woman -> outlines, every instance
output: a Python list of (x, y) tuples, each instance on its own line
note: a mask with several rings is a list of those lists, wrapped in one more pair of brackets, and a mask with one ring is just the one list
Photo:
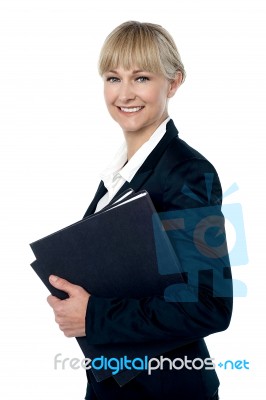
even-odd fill
[[(53, 296), (47, 298), (55, 313), (57, 323), (67, 336), (85, 337), (89, 345), (99, 349), (99, 356), (103, 349), (113, 349), (114, 357), (132, 351), (137, 355), (162, 356), (170, 360), (191, 360), (182, 368), (168, 368), (165, 364), (163, 369), (155, 369), (150, 375), (146, 370), (122, 377), (119, 385), (112, 376), (97, 383), (91, 370), (87, 370), (88, 380), (87, 399), (119, 400), (124, 399), (152, 400), (161, 399), (197, 400), (218, 399), (219, 382), (214, 369), (191, 364), (193, 360), (209, 360), (209, 354), (203, 339), (207, 335), (224, 330), (228, 327), (231, 318), (232, 302), (230, 272), (227, 254), (222, 254), (214, 247), (208, 257), (200, 241), (201, 233), (197, 237), (200, 250), (196, 255), (178, 255), (185, 265), (183, 277), (186, 283), (170, 300), (160, 296), (148, 297), (140, 299), (124, 298), (101, 298), (89, 294), (82, 288), (53, 275), (49, 278), (53, 285), (69, 294), (69, 299), (62, 301)], [(117, 27), (107, 38), (102, 49), (99, 62), (99, 71), (104, 81), (104, 96), (109, 113), (122, 129), (126, 141), (116, 155), (113, 162), (103, 173), (101, 182), (94, 198), (85, 215), (89, 215), (103, 208), (110, 200), (131, 186), (135, 191), (147, 189), (158, 213), (185, 210), (206, 222), (209, 218), (208, 211), (218, 207), (220, 213), (222, 193), (218, 176), (213, 166), (203, 156), (180, 139), (174, 124), (168, 115), (168, 102), (185, 79), (185, 71), (175, 44), (168, 32), (159, 25), (129, 21)], [(204, 258), (206, 266), (198, 268)], [(195, 272), (192, 280), (190, 269)]]

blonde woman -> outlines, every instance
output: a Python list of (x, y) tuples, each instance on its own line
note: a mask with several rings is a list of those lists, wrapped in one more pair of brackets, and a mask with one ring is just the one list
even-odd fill
[[(117, 400), (172, 400), (199, 400), (218, 399), (219, 382), (203, 338), (209, 335), (227, 329), (231, 318), (232, 306), (230, 271), (228, 257), (209, 256), (209, 266), (202, 271), (197, 270), (198, 256), (191, 255), (186, 262), (199, 273), (197, 299), (190, 299), (188, 272), (184, 271), (183, 278), (187, 283), (187, 300), (178, 300), (178, 296), (171, 301), (160, 295), (138, 299), (128, 298), (103, 298), (87, 293), (84, 289), (58, 277), (50, 276), (52, 285), (69, 293), (69, 299), (62, 301), (51, 295), (47, 299), (54, 311), (57, 323), (66, 336), (83, 338), (91, 348), (98, 350), (99, 356), (105, 351), (117, 358), (133, 354), (137, 357), (145, 356), (164, 358), (163, 368), (154, 369), (150, 375), (146, 369), (139, 370), (128, 367), (120, 376), (119, 385), (112, 375), (98, 382), (91, 369), (87, 369), (88, 383), (86, 399)], [(217, 172), (208, 160), (178, 137), (177, 129), (168, 113), (168, 103), (185, 79), (185, 70), (176, 46), (170, 34), (157, 24), (128, 21), (114, 29), (104, 42), (99, 61), (99, 72), (103, 79), (104, 96), (109, 113), (122, 129), (124, 137), (124, 144), (115, 155), (112, 163), (103, 172), (99, 187), (85, 215), (89, 215), (100, 210), (115, 197), (131, 186), (135, 191), (144, 189), (148, 191), (158, 213), (178, 210), (194, 210), (194, 215), (213, 206), (221, 208), (222, 192)], [(211, 266), (214, 259), (218, 268), (215, 272)], [(175, 367), (169, 368), (172, 361)], [(218, 291), (223, 294), (214, 295)]]

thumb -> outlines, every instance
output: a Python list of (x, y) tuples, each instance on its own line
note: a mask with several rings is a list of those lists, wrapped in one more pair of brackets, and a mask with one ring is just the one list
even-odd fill
[(70, 296), (74, 293), (76, 286), (65, 279), (59, 277), (54, 275), (50, 275), (49, 278), (49, 282), (56, 288), (65, 292)]

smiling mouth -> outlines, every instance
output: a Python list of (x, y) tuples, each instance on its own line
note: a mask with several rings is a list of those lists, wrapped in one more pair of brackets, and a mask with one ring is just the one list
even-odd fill
[(139, 111), (143, 109), (144, 107), (142, 106), (138, 106), (140, 107), (118, 107), (122, 112), (129, 113), (134, 113)]

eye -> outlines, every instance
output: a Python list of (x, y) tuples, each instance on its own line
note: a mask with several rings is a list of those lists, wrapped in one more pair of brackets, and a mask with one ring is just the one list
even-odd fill
[(137, 80), (137, 81), (141, 83), (148, 81), (149, 81), (149, 78), (145, 76), (141, 76), (135, 79)]
[(107, 82), (114, 83), (119, 82), (119, 78), (115, 77), (107, 77), (106, 80)]

